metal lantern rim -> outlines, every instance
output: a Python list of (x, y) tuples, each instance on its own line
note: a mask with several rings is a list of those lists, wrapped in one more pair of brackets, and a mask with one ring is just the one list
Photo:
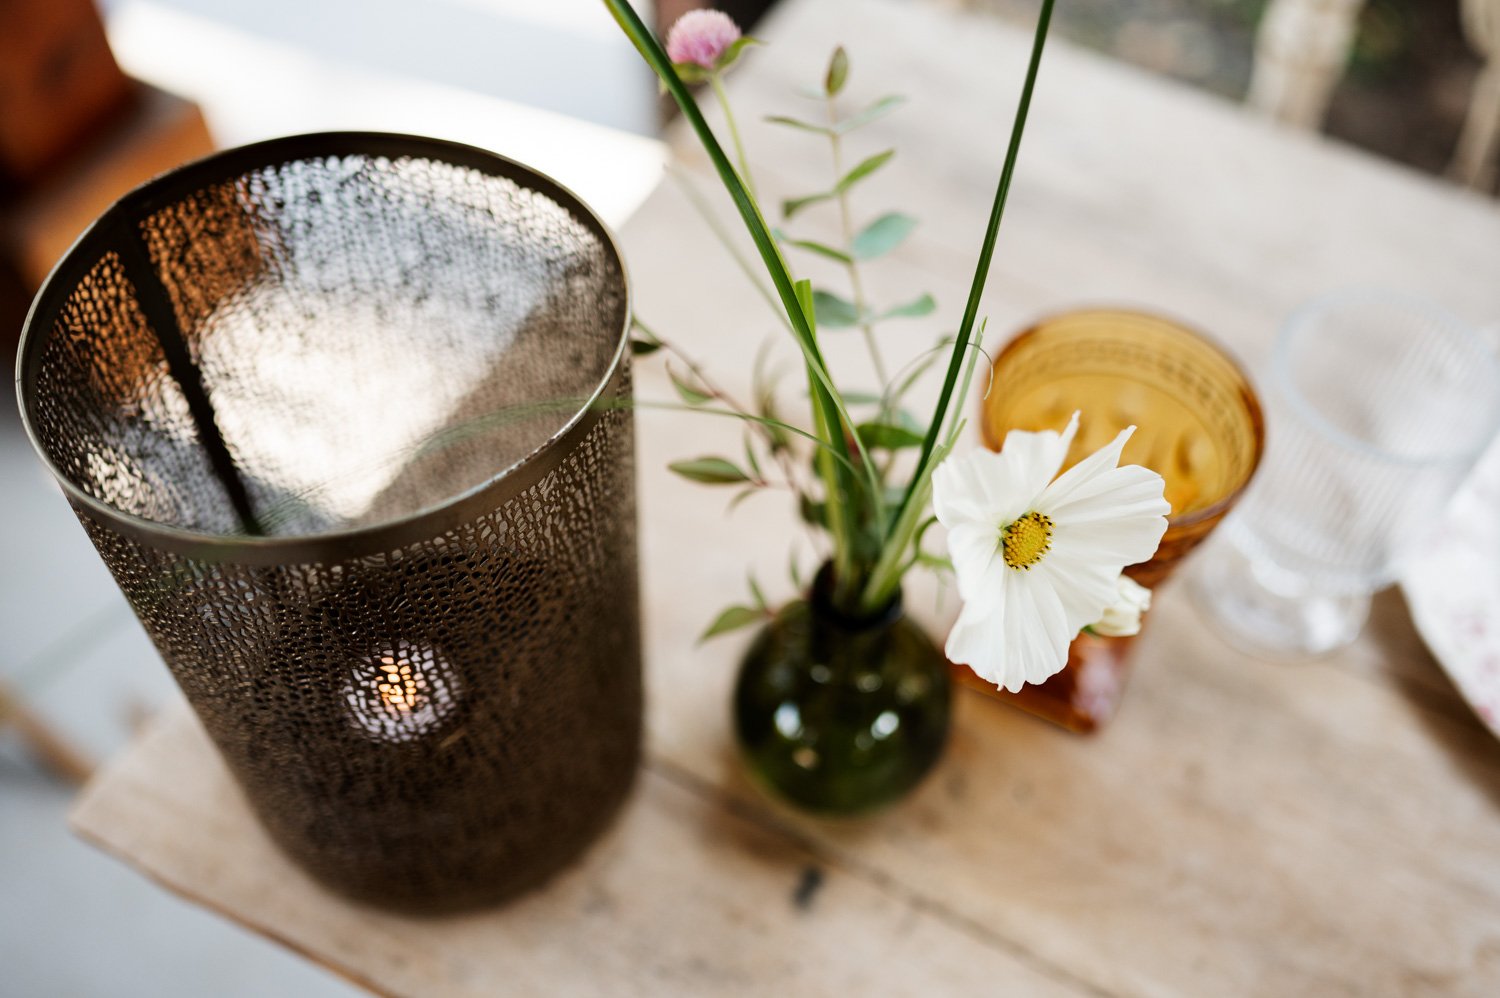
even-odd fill
[[(15, 376), (21, 422), (29, 442), (75, 508), (124, 535), (197, 561), (269, 565), (316, 561), (335, 562), (394, 550), (457, 526), (504, 503), (554, 470), (602, 416), (599, 401), (617, 390), (625, 371), (632, 317), (632, 292), (626, 262), (612, 231), (578, 195), (552, 177), (498, 153), (463, 143), (409, 134), (367, 131), (326, 131), (275, 138), (219, 151), (151, 179), (121, 196), (80, 235), (49, 273), (31, 304), (20, 335)], [(255, 169), (323, 156), (349, 155), (430, 159), (500, 177), (549, 198), (597, 237), (619, 267), (623, 315), (616, 345), (605, 372), (584, 403), (535, 449), (479, 484), (410, 513), (374, 524), (313, 533), (264, 536), (208, 533), (157, 522), (117, 508), (87, 493), (67, 476), (43, 446), (34, 424), (32, 410), (42, 348), (68, 295), (96, 260), (88, 252), (94, 243), (138, 223), (184, 193), (240, 176)]]

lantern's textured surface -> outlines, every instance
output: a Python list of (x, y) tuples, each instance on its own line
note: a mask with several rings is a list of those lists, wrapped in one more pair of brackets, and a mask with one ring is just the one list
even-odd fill
[(28, 321), (17, 371), (24, 421), (88, 533), (272, 836), (311, 873), (345, 893), (396, 906), (455, 907), (503, 897), (540, 881), (579, 852), (606, 823), (627, 793), (638, 761), (641, 708), (627, 283), (608, 232), (572, 194), (523, 167), (477, 149), (409, 137), (346, 132), (284, 139), (218, 154), (130, 193), (91, 228), (48, 280)]

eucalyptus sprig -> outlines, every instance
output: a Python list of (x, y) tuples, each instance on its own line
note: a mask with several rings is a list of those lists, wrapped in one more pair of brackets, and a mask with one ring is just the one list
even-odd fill
[[(671, 375), (679, 395), (690, 407), (729, 409), (753, 427), (743, 465), (724, 458), (699, 458), (672, 466), (677, 473), (715, 484), (767, 484), (755, 447), (793, 469), (793, 440), (812, 440), (811, 460), (821, 495), (788, 471), (785, 475), (807, 517), (829, 533), (833, 550), (834, 601), (856, 613), (876, 613), (895, 596), (905, 571), (938, 559), (922, 554), (920, 539), (933, 518), (928, 514), (933, 470), (957, 441), (964, 419), (951, 410), (954, 396), (968, 391), (983, 330), (978, 311), (1019, 149), (1054, 1), (1043, 0), (1027, 73), (963, 317), (955, 334), (940, 341), (949, 354), (944, 381), (932, 418), (922, 421), (899, 408), (900, 398), (937, 357), (930, 354), (890, 374), (875, 335), (878, 325), (889, 320), (926, 317), (937, 307), (930, 293), (882, 307), (872, 303), (861, 265), (895, 251), (916, 227), (914, 217), (889, 209), (856, 226), (850, 192), (890, 163), (895, 150), (870, 151), (846, 168), (846, 138), (897, 108), (902, 97), (884, 96), (843, 117), (838, 103), (850, 80), (850, 58), (842, 48), (836, 49), (822, 75), (823, 122), (780, 116), (769, 119), (774, 124), (821, 135), (828, 140), (833, 168), (829, 188), (784, 200), (781, 211), (787, 223), (825, 202), (838, 209), (840, 240), (836, 246), (774, 230), (767, 224), (751, 179), (749, 162), (721, 75), (755, 41), (743, 39), (723, 15), (704, 15), (696, 22), (702, 30), (669, 37), (669, 55), (625, 0), (602, 0), (672, 96), (700, 140), (753, 242), (770, 283), (768, 293), (798, 347), (808, 382), (811, 430), (799, 430), (773, 413), (774, 395), (756, 386), (756, 409), (730, 403), (694, 363)], [(849, 409), (860, 396), (841, 392), (820, 348), (819, 332), (860, 328), (881, 386), (869, 398), (876, 407), (875, 418), (855, 419)], [(797, 278), (782, 254), (782, 245), (835, 261), (844, 268), (849, 283), (848, 296)], [(687, 88), (691, 82), (708, 82), (721, 106), (738, 165), (727, 156)], [(755, 606), (729, 608), (709, 630), (714, 634), (764, 617), (765, 601), (757, 595)], [(914, 451), (914, 463), (901, 483), (891, 484), (898, 452)], [(654, 335), (641, 339), (641, 353), (663, 349), (664, 341)]]

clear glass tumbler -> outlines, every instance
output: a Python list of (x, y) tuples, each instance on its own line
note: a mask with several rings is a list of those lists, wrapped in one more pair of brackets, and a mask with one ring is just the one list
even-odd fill
[(1268, 375), (1262, 379), (1267, 448), (1257, 478), (1220, 533), (1219, 542), (1198, 567), (1193, 587), (1198, 601), (1230, 641), (1275, 657), (1307, 657), (1331, 651), (1355, 639), (1368, 614), (1371, 594), (1394, 580), (1400, 561), (1417, 550), (1438, 526), (1446, 505), (1500, 426), (1500, 362), (1471, 329), (1427, 302), (1382, 291), (1356, 291), (1319, 298), (1292, 315), (1280, 335)]

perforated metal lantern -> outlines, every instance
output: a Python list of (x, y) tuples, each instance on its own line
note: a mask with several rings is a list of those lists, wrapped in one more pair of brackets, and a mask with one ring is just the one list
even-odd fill
[(627, 794), (638, 759), (641, 699), (626, 276), (603, 225), (570, 193), (526, 168), (477, 149), (411, 137), (346, 133), (277, 140), (219, 154), (140, 187), (110, 209), (74, 247), (41, 291), (24, 331), (17, 376), (27, 431), (272, 837), (310, 872), (341, 891), (388, 905), (454, 907), (504, 896), (538, 882), (581, 851)]

